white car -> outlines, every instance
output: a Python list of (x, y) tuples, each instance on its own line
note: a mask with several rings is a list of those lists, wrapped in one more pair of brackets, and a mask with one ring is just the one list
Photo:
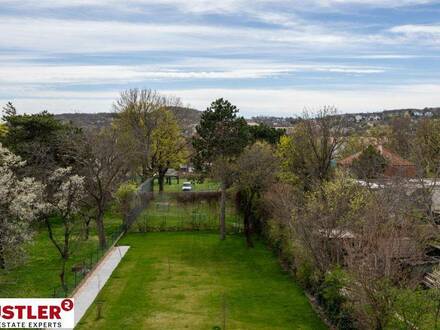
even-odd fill
[(184, 182), (182, 186), (182, 191), (192, 191), (192, 186), (191, 182)]

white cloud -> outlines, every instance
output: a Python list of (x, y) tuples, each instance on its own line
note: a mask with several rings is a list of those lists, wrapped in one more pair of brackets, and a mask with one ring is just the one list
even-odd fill
[[(335, 105), (340, 112), (379, 111), (384, 109), (405, 108), (411, 107), (420, 108), (427, 106), (438, 106), (440, 102), (440, 85), (419, 85), (381, 86), (362, 90), (343, 88), (331, 90), (318, 90), (286, 88), (282, 89), (231, 89), (227, 88), (162, 90), (161, 92), (181, 97), (183, 102), (199, 109), (205, 109), (215, 98), (222, 97), (227, 98), (241, 109), (241, 113), (246, 116), (261, 114), (280, 116), (288, 116), (302, 113), (303, 108), (316, 109), (326, 105)], [(29, 91), (25, 97), (19, 97), (12, 99), (0, 98), (0, 103), (13, 102), (21, 112), (35, 112), (45, 109), (57, 113), (77, 111), (84, 112), (95, 112), (110, 111), (112, 103), (118, 95), (118, 91), (98, 92)]]
[(396, 33), (400, 33), (408, 35), (416, 35), (420, 34), (435, 35), (440, 35), (440, 25), (413, 25), (409, 24), (411, 25), (404, 25), (396, 26), (390, 29), (390, 31)]
[[(300, 41), (311, 44), (315, 42), (332, 44), (336, 38), (329, 37), (329, 33), (322, 35), (318, 33), (310, 33), (306, 35), (301, 35), (297, 32), (283, 31), (272, 31), (248, 28), (216, 27), (204, 25), (181, 24), (183, 25), (167, 24), (130, 23), (111, 21), (88, 21), (26, 18), (9, 17), (0, 20), (0, 30), (8, 32), (0, 34), (0, 43), (11, 48), (36, 51), (77, 53), (100, 52), (171, 50), (207, 50), (249, 47), (258, 47), (267, 48), (270, 44)], [(285, 35), (284, 39), (279, 37), (280, 33)]]
[(12, 85), (35, 85), (35, 86), (48, 84), (52, 85), (79, 84), (85, 85), (98, 84), (106, 84), (110, 82), (114, 84), (135, 83), (150, 80), (175, 80), (189, 79), (193, 80), (238, 79), (261, 79), (299, 72), (323, 72), (341, 74), (378, 74), (386, 71), (383, 67), (347, 65), (324, 64), (320, 63), (300, 64), (279, 63), (263, 61), (205, 59), (193, 59), (172, 64), (152, 65), (42, 65), (19, 63), (11, 63), (0, 67), (0, 86), (6, 87)]
[(299, 5), (306, 7), (305, 5), (311, 6), (328, 7), (346, 5), (356, 5), (380, 7), (400, 7), (429, 4), (439, 2), (436, 0), (309, 0), (305, 1), (297, 0), (224, 0), (220, 1), (204, 0), (188, 0), (184, 1), (178, 0), (127, 0), (123, 1), (117, 0), (41, 0), (37, 1), (31, 0), (3, 0), (4, 5), (23, 7), (31, 7), (35, 8), (42, 7), (50, 8), (89, 7), (104, 7), (129, 8), (131, 7), (136, 8), (140, 6), (163, 5), (171, 6), (187, 12), (203, 13), (222, 12), (233, 12), (254, 6), (270, 6), (281, 5), (288, 6), (299, 9)]
[(280, 116), (287, 116), (300, 114), (305, 108), (312, 109), (318, 109), (326, 105), (336, 106), (340, 112), (379, 111), (384, 109), (407, 108), (411, 107), (420, 108), (440, 105), (440, 85), (404, 85), (392, 87), (380, 86), (375, 88), (359, 90), (351, 89), (318, 90), (296, 89), (281, 89), (277, 90), (271, 89), (262, 90), (256, 89), (204, 89), (171, 91), (183, 99), (198, 108), (203, 109), (214, 99), (218, 97), (223, 97), (228, 99), (239, 107), (246, 116), (261, 114)]
[(328, 27), (310, 24), (299, 24), (287, 28), (271, 29), (233, 26), (224, 25), (218, 26), (199, 24), (173, 24), (135, 23), (111, 21), (69, 20), (21, 17), (3, 17), (0, 21), (0, 31), (7, 31), (0, 34), (0, 44), (7, 45), (11, 49), (21, 50), (25, 52), (42, 52), (51, 54), (60, 53), (91, 53), (149, 51), (167, 51), (171, 52), (182, 51), (205, 52), (259, 52), (291, 53), (310, 51), (315, 53), (325, 49), (329, 52), (339, 50), (347, 51), (395, 44), (401, 41), (392, 34), (388, 36), (379, 34), (365, 35), (336, 30)]

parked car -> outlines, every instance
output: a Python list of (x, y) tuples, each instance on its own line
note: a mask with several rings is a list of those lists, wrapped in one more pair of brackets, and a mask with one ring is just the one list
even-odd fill
[(191, 182), (184, 182), (182, 186), (182, 191), (190, 191), (192, 190), (192, 186)]

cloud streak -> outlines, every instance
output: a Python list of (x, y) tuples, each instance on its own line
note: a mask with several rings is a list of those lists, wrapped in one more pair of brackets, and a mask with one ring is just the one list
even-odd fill
[[(436, 61), (440, 44), (440, 22), (436, 14), (440, 9), (439, 1), (423, 0), (309, 0), (306, 7), (300, 0), (228, 0), (222, 1), (186, 0), (61, 0), (55, 1), (5, 0), (0, 3), (0, 68), (0, 99), (15, 100), (27, 111), (45, 108), (68, 111), (74, 109), (107, 110), (119, 90), (138, 86), (170, 91), (199, 107), (205, 108), (209, 98), (221, 95), (235, 99), (248, 111), (285, 112), (292, 107), (298, 111), (308, 105), (340, 104), (343, 111), (352, 111), (356, 106), (366, 110), (379, 107), (397, 107), (403, 103), (422, 107), (437, 100), (440, 66)], [(420, 85), (430, 91), (419, 90)], [(356, 90), (345, 86), (358, 86)], [(413, 85), (414, 89), (402, 88)]]

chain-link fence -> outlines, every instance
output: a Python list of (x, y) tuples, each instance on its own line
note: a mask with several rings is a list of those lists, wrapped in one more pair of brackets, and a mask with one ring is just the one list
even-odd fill
[(66, 271), (65, 277), (66, 287), (59, 285), (53, 288), (52, 297), (66, 297), (74, 291), (81, 282), (97, 265), (101, 259), (105, 256), (107, 252), (115, 246), (119, 240), (130, 228), (142, 212), (147, 208), (152, 197), (151, 186), (151, 179), (147, 179), (139, 188), (133, 198), (131, 205), (130, 211), (126, 217), (124, 222), (114, 231), (110, 234), (106, 236), (106, 246), (102, 247), (98, 244), (95, 251), (91, 251), (89, 255)]
[[(153, 201), (149, 204), (148, 208), (139, 215), (135, 224), (131, 227), (131, 231), (144, 232), (171, 231), (219, 231), (219, 213), (218, 194), (204, 193), (168, 193), (156, 194)], [(226, 228), (228, 233), (243, 233), (243, 222), (242, 217), (229, 200), (226, 212)]]

